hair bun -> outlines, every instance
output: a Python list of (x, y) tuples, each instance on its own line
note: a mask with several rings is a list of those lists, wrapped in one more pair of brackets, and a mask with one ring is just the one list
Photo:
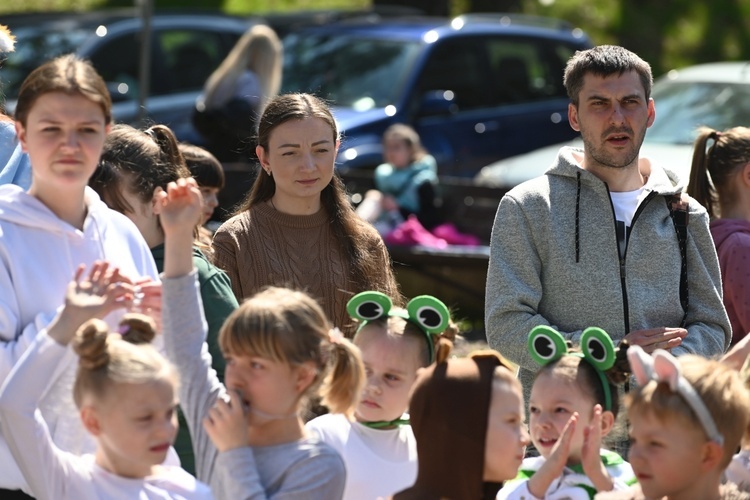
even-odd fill
[(107, 365), (110, 359), (107, 346), (109, 331), (108, 325), (101, 320), (97, 319), (92, 319), (83, 324), (77, 332), (73, 344), (73, 348), (79, 357), (79, 365), (88, 370), (95, 370)]
[(146, 315), (138, 313), (129, 313), (124, 315), (120, 322), (118, 331), (124, 340), (133, 344), (146, 344), (152, 341), (156, 334), (156, 325), (154, 320), (150, 317)]
[(632, 371), (627, 356), (627, 352), (631, 344), (626, 339), (622, 339), (615, 351), (615, 360), (613, 366), (608, 370), (604, 372), (608, 380), (614, 385), (622, 385), (628, 380)]

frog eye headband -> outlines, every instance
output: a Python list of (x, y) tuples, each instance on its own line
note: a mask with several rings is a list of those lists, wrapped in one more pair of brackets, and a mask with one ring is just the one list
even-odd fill
[(628, 359), (633, 373), (639, 385), (644, 385), (653, 380), (659, 383), (666, 383), (671, 391), (681, 396), (694, 412), (710, 440), (722, 446), (724, 440), (723, 436), (718, 430), (711, 414), (698, 393), (687, 380), (681, 375), (681, 371), (678, 361), (668, 352), (660, 349), (656, 350), (652, 356), (648, 354), (639, 346), (633, 346), (628, 349)]
[(528, 337), (528, 348), (533, 360), (542, 366), (546, 365), (566, 355), (570, 355), (582, 357), (592, 366), (597, 374), (602, 385), (605, 401), (604, 410), (612, 411), (612, 394), (609, 381), (604, 373), (614, 365), (616, 357), (616, 349), (609, 335), (602, 329), (595, 327), (590, 327), (584, 330), (581, 337), (581, 352), (570, 352), (567, 343), (560, 333), (548, 325), (540, 325), (532, 329)]
[(347, 311), (351, 317), (361, 321), (360, 330), (369, 322), (390, 316), (400, 317), (417, 326), (426, 336), (428, 347), (430, 364), (435, 360), (435, 355), (432, 335), (439, 334), (448, 327), (450, 320), (450, 314), (446, 305), (435, 297), (427, 295), (418, 296), (409, 301), (405, 309), (393, 308), (391, 299), (383, 293), (374, 291), (366, 291), (358, 294), (351, 298), (347, 304)]

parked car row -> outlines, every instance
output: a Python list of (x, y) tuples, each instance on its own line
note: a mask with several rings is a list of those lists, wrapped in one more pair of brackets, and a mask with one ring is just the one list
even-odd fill
[(394, 122), (409, 123), (420, 133), (428, 150), (438, 159), (440, 174), (469, 177), (490, 162), (572, 138), (565, 111), (567, 100), (560, 76), (566, 60), (574, 51), (592, 46), (587, 36), (579, 29), (558, 20), (504, 15), (468, 15), (452, 19), (403, 16), (399, 10), (363, 15), (331, 15), (306, 23), (320, 25), (304, 29), (305, 22), (295, 17), (244, 18), (211, 12), (188, 13), (158, 12), (151, 17), (150, 75), (144, 117), (139, 108), (140, 44), (143, 24), (135, 9), (68, 14), (20, 15), (3, 18), (18, 38), (17, 49), (1, 67), (0, 80), (10, 111), (23, 78), (43, 61), (63, 53), (73, 52), (91, 60), (110, 88), (114, 103), (113, 114), (117, 121), (138, 125), (140, 119), (170, 125), (179, 139), (202, 143), (189, 118), (205, 81), (248, 27), (257, 22), (275, 23), (286, 36), (283, 91), (311, 91), (331, 101), (344, 138), (338, 161), (341, 168), (371, 168), (383, 161), (380, 142), (383, 131)]

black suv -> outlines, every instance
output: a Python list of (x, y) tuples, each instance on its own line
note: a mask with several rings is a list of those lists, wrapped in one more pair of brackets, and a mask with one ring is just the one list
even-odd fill
[(576, 51), (593, 46), (583, 31), (559, 20), (500, 14), (496, 15), (466, 15), (451, 19), (417, 18), (352, 20), (293, 32), (284, 39), (285, 52), (283, 90), (312, 92), (330, 100), (344, 137), (338, 160), (340, 168), (371, 168), (382, 162), (381, 135), (390, 124), (398, 122), (412, 125), (420, 135), (426, 148), (437, 159), (440, 175), (473, 176), (482, 167), (493, 161), (571, 139), (576, 135), (567, 122), (568, 99), (562, 81), (565, 62)]

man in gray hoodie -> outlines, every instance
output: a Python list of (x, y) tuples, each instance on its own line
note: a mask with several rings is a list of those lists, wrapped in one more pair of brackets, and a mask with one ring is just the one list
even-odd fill
[(570, 98), (568, 117), (572, 128), (581, 133), (585, 149), (562, 147), (554, 164), (544, 175), (515, 187), (501, 199), (493, 226), (486, 292), (486, 327), (490, 345), (521, 366), (520, 377), (528, 398), (533, 374), (538, 368), (527, 351), (527, 335), (535, 325), (551, 325), (574, 344), (578, 344), (583, 329), (594, 325), (607, 331), (616, 343), (623, 338), (649, 352), (659, 348), (669, 350), (675, 355), (690, 353), (713, 357), (726, 351), (732, 331), (722, 301), (720, 269), (709, 230), (707, 211), (693, 199), (686, 196), (688, 221), (683, 254), (670, 203), (684, 188), (675, 173), (638, 156), (647, 129), (655, 119), (655, 105), (650, 96), (653, 77), (649, 65), (634, 53), (618, 46), (600, 46), (576, 53), (567, 63), (564, 82)]

